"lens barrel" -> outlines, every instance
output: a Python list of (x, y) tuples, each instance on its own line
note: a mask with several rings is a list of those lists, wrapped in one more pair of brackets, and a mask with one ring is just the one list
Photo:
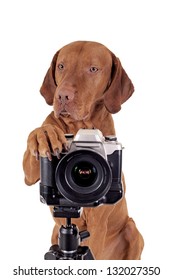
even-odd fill
[(68, 200), (79, 205), (84, 206), (90, 205), (98, 201), (104, 197), (110, 188), (112, 179), (112, 175), (110, 167), (106, 160), (99, 154), (90, 150), (82, 149), (82, 150), (69, 153), (60, 160), (56, 169), (55, 174), (55, 179), (57, 187), (60, 193)]

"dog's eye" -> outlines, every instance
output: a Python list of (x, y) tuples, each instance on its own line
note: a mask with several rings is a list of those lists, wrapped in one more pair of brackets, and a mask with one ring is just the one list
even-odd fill
[(96, 67), (91, 67), (90, 70), (90, 72), (94, 73), (98, 71), (98, 68)]
[(64, 66), (61, 62), (59, 65), (58, 63), (58, 68), (59, 70), (63, 70), (64, 68)]

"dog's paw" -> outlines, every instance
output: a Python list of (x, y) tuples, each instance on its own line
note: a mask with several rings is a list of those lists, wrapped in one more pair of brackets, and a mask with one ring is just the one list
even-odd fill
[(30, 133), (27, 142), (28, 148), (31, 154), (36, 157), (37, 161), (39, 158), (39, 156), (46, 157), (50, 160), (52, 160), (52, 154), (56, 155), (58, 158), (63, 148), (67, 149), (66, 148), (67, 141), (65, 137), (64, 132), (59, 128), (58, 128), (54, 125), (53, 125), (48, 124), (41, 127), (37, 128)]

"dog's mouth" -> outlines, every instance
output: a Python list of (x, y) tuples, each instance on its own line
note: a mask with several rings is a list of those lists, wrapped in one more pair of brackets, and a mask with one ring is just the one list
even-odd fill
[(67, 106), (63, 106), (61, 107), (55, 106), (57, 104), (54, 104), (54, 110), (54, 114), (56, 118), (62, 117), (63, 118), (67, 118), (71, 117), (70, 118), (76, 121), (86, 120), (87, 119), (89, 115), (88, 111), (84, 112), (81, 113), (79, 109), (77, 110), (76, 111), (73, 107), (71, 108), (67, 108)]
[(64, 109), (60, 112), (60, 115), (64, 116), (62, 117), (67, 117), (71, 115), (69, 112)]
[(55, 113), (56, 117), (63, 116), (61, 117), (66, 118), (70, 117), (75, 120), (78, 121), (84, 120), (83, 121), (87, 119), (89, 115), (90, 114), (83, 115), (85, 116), (80, 116), (76, 114), (74, 113), (76, 112), (70, 113), (69, 111), (63, 110), (61, 111), (57, 114), (56, 115)]

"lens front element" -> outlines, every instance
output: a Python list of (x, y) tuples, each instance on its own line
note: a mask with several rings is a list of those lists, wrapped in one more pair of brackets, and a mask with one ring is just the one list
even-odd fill
[(95, 166), (91, 163), (90, 162), (82, 161), (83, 162), (75, 163), (77, 164), (73, 167), (72, 172), (71, 174), (73, 179), (75, 183), (76, 184), (82, 187), (88, 187), (92, 185), (95, 181), (97, 177), (97, 170)]

